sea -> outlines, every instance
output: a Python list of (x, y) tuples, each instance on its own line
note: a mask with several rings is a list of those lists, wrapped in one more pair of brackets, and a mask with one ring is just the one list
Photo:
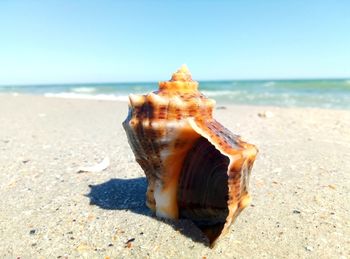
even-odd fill
[[(208, 97), (216, 100), (218, 105), (234, 104), (255, 105), (261, 105), (285, 107), (311, 107), (333, 109), (350, 109), (350, 79), (312, 79), (308, 80), (236, 80), (214, 81), (199, 81), (199, 90)], [(22, 94), (41, 95), (49, 98), (53, 97), (83, 99), (112, 100), (127, 101), (129, 93), (138, 94), (142, 94), (154, 91), (159, 87), (157, 82), (143, 83), (95, 83), (73, 84), (30, 85), (24, 85), (18, 86), (14, 85), (0, 86), (0, 93), (11, 93), (15, 95)]]

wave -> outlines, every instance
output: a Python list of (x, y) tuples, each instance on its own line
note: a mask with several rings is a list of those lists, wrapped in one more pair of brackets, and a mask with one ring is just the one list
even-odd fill
[(237, 95), (242, 94), (242, 91), (225, 90), (219, 91), (221, 90), (202, 90), (204, 91), (200, 91), (205, 95), (210, 97), (217, 96), (221, 96), (226, 95), (224, 96), (231, 95)]
[(74, 87), (76, 88), (72, 88), (71, 91), (78, 93), (91, 93), (96, 92), (97, 89), (93, 87)]
[(44, 96), (50, 98), (58, 98), (75, 99), (79, 99), (96, 100), (100, 100), (119, 101), (128, 101), (128, 96), (121, 95), (107, 94), (99, 94), (93, 95), (89, 94), (77, 93), (67, 92), (63, 92), (61, 93), (45, 93)]
[(275, 84), (275, 82), (273, 81), (269, 81), (271, 82), (267, 82), (263, 84), (263, 86), (270, 87), (270, 86), (274, 86)]

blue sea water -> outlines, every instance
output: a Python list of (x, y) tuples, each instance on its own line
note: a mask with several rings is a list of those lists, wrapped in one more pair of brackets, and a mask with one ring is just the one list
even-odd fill
[[(312, 107), (342, 109), (350, 109), (350, 79), (340, 79), (336, 80), (260, 80), (206, 81), (200, 82), (200, 90), (208, 97), (215, 99), (218, 104), (237, 104), (260, 105), (267, 105), (285, 107)], [(158, 86), (156, 82), (151, 83), (121, 83), (81, 84), (46, 85), (8, 86), (0, 86), (0, 93), (9, 93), (43, 95), (49, 97), (78, 98), (89, 99), (126, 100), (130, 93), (141, 94), (156, 90)]]

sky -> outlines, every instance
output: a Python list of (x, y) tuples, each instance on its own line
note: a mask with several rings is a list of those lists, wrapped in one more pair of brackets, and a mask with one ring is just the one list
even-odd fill
[(350, 78), (350, 1), (346, 0), (301, 0), (265, 0), (207, 1), (191, 0), (135, 1), (131, 0), (119, 1), (40, 0), (33, 1), (1, 0), (0, 5), (0, 85), (100, 82), (119, 82), (160, 81), (167, 80), (174, 71), (183, 64), (187, 64), (195, 80), (259, 79), (331, 78)]

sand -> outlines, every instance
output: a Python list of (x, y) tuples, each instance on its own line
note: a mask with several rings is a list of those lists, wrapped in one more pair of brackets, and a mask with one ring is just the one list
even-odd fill
[[(0, 257), (5, 258), (178, 258), (350, 258), (350, 111), (313, 109), (237, 106), (229, 106), (215, 111), (215, 117), (228, 128), (250, 142), (256, 144), (260, 151), (252, 172), (250, 190), (253, 199), (251, 205), (243, 211), (228, 234), (222, 238), (214, 249), (209, 248), (203, 235), (191, 222), (182, 220), (177, 222), (156, 219), (144, 205), (146, 182), (142, 171), (135, 161), (121, 124), (127, 113), (127, 105), (123, 102), (57, 99), (34, 96), (13, 96), (2, 94), (0, 101)], [(77, 173), (77, 168), (97, 163), (109, 156), (111, 164), (105, 171), (92, 173)], [(265, 118), (257, 115), (269, 110)]]

